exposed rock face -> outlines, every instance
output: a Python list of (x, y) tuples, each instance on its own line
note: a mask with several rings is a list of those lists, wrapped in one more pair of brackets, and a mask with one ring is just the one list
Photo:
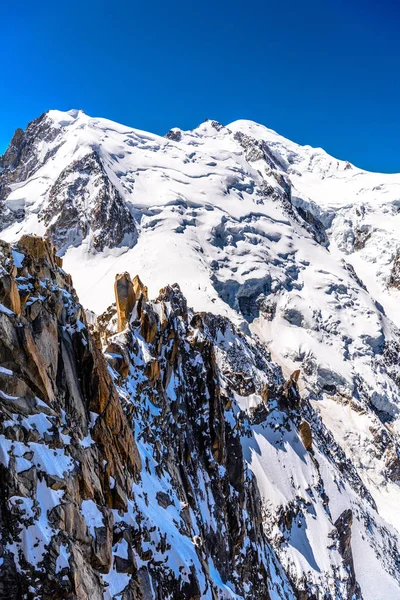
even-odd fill
[(313, 443), (312, 435), (312, 431), (310, 426), (308, 422), (306, 421), (302, 421), (299, 426), (299, 433), (305, 448), (308, 450), (312, 450), (312, 441)]
[[(392, 533), (381, 526), (374, 502), (350, 461), (326, 429), (310, 403), (299, 395), (299, 369), (286, 382), (264, 346), (239, 332), (225, 317), (191, 311), (177, 284), (163, 288), (155, 301), (150, 301), (144, 283), (126, 273), (116, 277), (116, 303), (89, 327), (69, 278), (59, 266), (53, 245), (34, 236), (24, 236), (16, 247), (1, 243), (0, 264), (19, 291), (20, 313), (0, 304), (0, 527), (0, 598), (80, 598), (138, 600), (224, 600), (232, 597), (249, 600), (314, 598), (332, 600), (361, 598), (350, 542), (352, 513), (347, 509), (336, 519), (337, 501), (350, 501), (360, 515), (357, 524), (366, 540), (381, 554), (387, 546), (386, 568), (393, 573), (400, 559)], [(290, 545), (309, 546), (314, 534), (322, 539), (323, 559), (307, 554), (308, 576), (292, 563)], [(11, 302), (4, 291), (0, 299)], [(373, 522), (374, 537), (368, 524)]]
[[(367, 173), (308, 146), (300, 146), (255, 123), (241, 120), (226, 126), (208, 120), (191, 131), (174, 130), (165, 138), (73, 111), (52, 111), (17, 133), (0, 163), (0, 225), (8, 242), (21, 234), (41, 231), (48, 241), (24, 236), (15, 247), (2, 245), (0, 279), (1, 347), (0, 392), (1, 401), (0, 460), (5, 470), (0, 493), (1, 520), (8, 535), (0, 554), (5, 584), (21, 598), (31, 584), (31, 596), (110, 597), (181, 598), (291, 598), (346, 599), (351, 591), (347, 562), (329, 535), (341, 514), (351, 509), (355, 577), (366, 600), (376, 600), (382, 590), (395, 599), (400, 590), (399, 520), (395, 507), (400, 501), (400, 320), (393, 302), (396, 283), (399, 201), (399, 176)], [(153, 292), (173, 278), (195, 306), (232, 318), (237, 328), (224, 318), (191, 311), (177, 286), (167, 286), (153, 302), (139, 278), (122, 277), (113, 305), (114, 278), (129, 265), (135, 265)], [(85, 317), (52, 244), (73, 274), (81, 296), (93, 311)], [(140, 224), (140, 244), (136, 244), (135, 223)]]
[[(5, 154), (0, 157), (0, 167), (1, 171), (0, 186), (0, 203), (7, 196), (10, 190), (10, 185), (16, 182), (25, 180), (37, 170), (49, 157), (49, 155), (39, 157), (38, 146), (43, 141), (49, 143), (54, 141), (58, 135), (58, 131), (53, 128), (51, 122), (47, 119), (46, 114), (42, 114), (41, 116), (29, 123), (25, 131), (21, 129), (17, 129)], [(2, 220), (2, 225), (5, 225)]]
[(175, 141), (180, 141), (182, 135), (180, 130), (175, 128), (168, 131), (165, 137), (168, 139)]
[[(125, 338), (112, 337), (107, 350), (111, 365), (116, 367), (115, 354), (122, 353), (125, 367), (119, 367), (120, 388), (114, 384), (101, 351), (88, 331), (86, 320), (67, 275), (58, 267), (53, 246), (39, 238), (25, 236), (17, 247), (1, 245), (1, 263), (25, 299), (19, 316), (8, 307), (0, 311), (0, 410), (1, 471), (2, 475), (0, 597), (25, 598), (31, 588), (39, 598), (102, 598), (107, 593), (107, 577), (123, 577), (124, 598), (146, 598), (148, 586), (159, 590), (157, 598), (214, 598), (215, 576), (210, 574), (210, 557), (225, 580), (235, 580), (235, 587), (248, 590), (248, 598), (269, 598), (268, 583), (271, 577), (259, 551), (266, 552), (267, 543), (261, 525), (259, 499), (254, 482), (246, 474), (239, 437), (224, 418), (224, 403), (218, 386), (214, 350), (210, 340), (191, 337), (187, 306), (178, 288), (165, 288), (157, 301), (162, 313), (148, 304), (146, 288), (137, 277), (133, 283), (127, 273), (116, 279), (117, 304), (126, 328), (132, 309), (136, 309), (137, 321)], [(163, 531), (163, 512), (172, 509), (177, 519), (173, 527), (191, 548), (188, 561), (181, 563), (181, 577), (159, 558), (173, 550), (173, 536)], [(155, 461), (146, 449), (142, 463), (133, 436), (134, 420), (143, 426), (142, 445), (155, 453)], [(153, 358), (138, 362), (141, 352), (135, 339), (135, 326), (146, 341)], [(160, 524), (150, 516), (152, 500), (146, 480), (156, 486), (153, 496), (160, 513)], [(203, 501), (214, 511), (215, 527), (204, 520)], [(178, 367), (186, 381), (175, 389)], [(150, 399), (158, 408), (149, 413)]]
[(136, 301), (136, 296), (131, 278), (129, 273), (125, 273), (116, 276), (115, 287), (116, 304), (118, 317), (118, 332), (123, 331), (126, 327), (133, 308)]
[(50, 190), (49, 202), (40, 215), (47, 228), (47, 235), (59, 249), (64, 250), (71, 245), (78, 245), (89, 236), (89, 246), (96, 251), (100, 251), (107, 247), (116, 247), (122, 244), (133, 246), (137, 240), (137, 232), (134, 220), (119, 193), (109, 180), (97, 151), (93, 151), (63, 170)]
[(301, 218), (304, 222), (305, 226), (312, 234), (318, 243), (322, 245), (328, 245), (328, 237), (325, 230), (323, 223), (309, 210), (307, 210), (300, 206), (296, 207), (297, 212)]
[[(43, 222), (46, 228), (46, 235), (62, 254), (70, 246), (79, 245), (83, 240), (87, 240), (89, 250), (96, 252), (122, 245), (133, 247), (137, 240), (137, 231), (134, 219), (120, 194), (109, 178), (104, 165), (96, 148), (92, 148), (83, 157), (73, 161), (62, 170), (48, 192), (48, 202), (38, 213), (39, 222)], [(46, 113), (30, 123), (25, 131), (18, 129), (15, 133), (10, 145), (4, 155), (0, 157), (0, 230), (14, 222), (23, 220), (25, 216), (24, 200), (5, 202), (15, 184), (24, 182), (42, 167), (51, 164), (52, 158), (65, 142), (62, 133), (62, 126), (55, 124)]]
[(277, 156), (271, 151), (267, 144), (262, 141), (251, 137), (238, 131), (234, 135), (235, 138), (245, 150), (246, 159), (251, 162), (254, 162), (261, 159), (265, 161), (267, 166), (271, 169), (276, 169), (287, 170), (287, 165)]
[(292, 202), (292, 185), (287, 173), (290, 165), (271, 149), (266, 142), (251, 137), (239, 131), (234, 134), (235, 139), (243, 147), (246, 159), (250, 163), (264, 163), (265, 176), (271, 176), (277, 185), (274, 186), (266, 180), (263, 190), (263, 194), (266, 199), (271, 199), (279, 200), (286, 211), (312, 234), (316, 241), (323, 246), (328, 245), (328, 238), (323, 224), (320, 220), (314, 213), (303, 206), (297, 205)]
[(390, 279), (390, 285), (393, 287), (400, 289), (400, 253), (398, 253), (394, 261), (392, 268)]
[[(165, 482), (164, 489), (158, 491), (150, 502), (161, 514), (152, 537), (159, 540), (158, 553), (167, 552), (173, 542), (169, 534), (163, 543), (162, 512), (166, 510), (178, 511), (181, 533), (194, 543), (196, 568), (181, 567), (188, 577), (188, 584), (178, 580), (167, 571), (159, 568), (157, 576), (150, 568), (151, 576), (163, 590), (163, 596), (195, 598), (208, 597), (204, 584), (204, 578), (213, 589), (215, 582), (210, 577), (208, 564), (211, 557), (223, 580), (232, 581), (237, 591), (247, 589), (248, 598), (269, 598), (268, 583), (269, 573), (259, 556), (257, 548), (265, 548), (267, 544), (259, 518), (261, 508), (257, 489), (246, 472), (239, 435), (225, 418), (226, 402), (220, 393), (214, 347), (210, 337), (197, 334), (190, 324), (191, 320), (186, 303), (177, 285), (162, 290), (153, 307), (142, 294), (140, 308), (137, 302), (132, 312), (137, 317), (131, 324), (131, 334), (127, 337), (128, 353), (135, 358), (136, 368), (120, 384), (128, 395), (135, 389), (140, 400), (136, 408), (138, 421), (143, 423), (143, 443), (155, 451), (155, 463), (148, 461), (144, 477), (154, 481), (157, 476)], [(208, 315), (198, 319), (209, 321), (201, 327), (225, 328), (229, 325)], [(212, 513), (215, 526), (204, 521), (204, 503)], [(136, 339), (137, 333), (147, 342), (145, 356)], [(149, 398), (157, 407), (157, 411), (150, 410)]]
[(5, 259), (3, 265), (1, 265), (0, 278), (0, 301), (4, 306), (17, 314), (19, 314), (21, 310), (21, 301), (17, 285), (15, 281), (16, 269), (13, 262), (9, 246), (3, 246), (0, 251), (5, 254)]
[(337, 534), (339, 552), (343, 558), (345, 566), (349, 574), (349, 597), (354, 598), (361, 598), (361, 591), (356, 581), (351, 544), (351, 528), (353, 521), (353, 515), (351, 510), (347, 508), (340, 516), (335, 523), (335, 526)]
[[(109, 373), (105, 359), (88, 332), (84, 313), (77, 300), (69, 278), (57, 266), (53, 248), (40, 238), (25, 236), (13, 250), (3, 242), (1, 246), (1, 263), (24, 299), (20, 314), (16, 314), (11, 303), (0, 311), (0, 406), (2, 503), (0, 512), (3, 560), (0, 569), (0, 597), (16, 598), (29, 597), (28, 590), (33, 585), (39, 598), (68, 597), (103, 597), (98, 573), (110, 570), (114, 508), (125, 507), (132, 494), (132, 483), (139, 475), (141, 464), (132, 431)], [(98, 514), (96, 524), (91, 533), (80, 511), (80, 506)]]
[(389, 478), (396, 483), (400, 483), (400, 449), (394, 444), (390, 443), (385, 445), (387, 449), (386, 458), (386, 466)]

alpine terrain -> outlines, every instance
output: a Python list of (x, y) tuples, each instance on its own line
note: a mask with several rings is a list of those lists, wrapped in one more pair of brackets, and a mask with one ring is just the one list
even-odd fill
[(301, 146), (252, 121), (236, 121), (226, 126), (209, 119), (190, 132), (175, 128), (162, 137), (74, 111), (49, 111), (15, 134), (0, 162), (0, 564), (0, 599), (240, 600), (397, 600), (400, 592), (400, 176), (369, 173), (309, 146)]

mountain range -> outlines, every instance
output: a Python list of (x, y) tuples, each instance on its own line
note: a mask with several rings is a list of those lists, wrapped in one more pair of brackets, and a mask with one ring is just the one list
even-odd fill
[(400, 446), (400, 314), (400, 174), (369, 173), (322, 150), (297, 144), (254, 122), (239, 120), (225, 126), (209, 119), (190, 132), (174, 128), (162, 137), (76, 111), (49, 111), (15, 134), (0, 162), (0, 428), (0, 524), (0, 598), (110, 598), (154, 600), (208, 599), (389, 600), (400, 598)]

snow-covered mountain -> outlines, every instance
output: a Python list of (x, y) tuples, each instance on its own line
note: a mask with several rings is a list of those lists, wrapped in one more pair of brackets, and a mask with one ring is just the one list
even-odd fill
[[(39, 513), (36, 535), (45, 539), (70, 582), (64, 592), (84, 599), (92, 580), (111, 597), (136, 598), (365, 598), (370, 600), (400, 598), (400, 449), (400, 317), (397, 310), (400, 293), (400, 175), (371, 174), (308, 146), (300, 146), (253, 122), (239, 120), (227, 126), (208, 120), (192, 131), (171, 130), (164, 138), (76, 112), (50, 111), (16, 134), (0, 162), (0, 222), (3, 247), (2, 320), (29, 331), (41, 349), (51, 340), (72, 346), (76, 389), (81, 386), (85, 371), (80, 345), (101, 344), (108, 362), (118, 421), (135, 431), (129, 446), (137, 445), (131, 481), (125, 474), (119, 485), (131, 499), (118, 502), (107, 500), (116, 478), (109, 473), (94, 492), (72, 492), (83, 464), (90, 479), (101, 470), (101, 439), (97, 417), (103, 412), (81, 389), (79, 411), (57, 374), (44, 365), (49, 386), (29, 385), (34, 397), (52, 408), (50, 424), (42, 422), (50, 413), (31, 404), (21, 412), (15, 408), (21, 385), (0, 386), (0, 409), (8, 414), (3, 423), (4, 466), (16, 481), (29, 462), (38, 474), (33, 489), (9, 484), (8, 508), (25, 533), (4, 540), (6, 571), (24, 574), (37, 597), (50, 597), (33, 582), (45, 567), (46, 551), (31, 552), (27, 520), (15, 508), (18, 503), (34, 519), (35, 501), (51, 511), (70, 502), (89, 530), (82, 536)], [(50, 463), (38, 464), (29, 435), (12, 433), (21, 428), (30, 431), (40, 416), (34, 443), (49, 452), (54, 443), (47, 429), (64, 426), (58, 446), (69, 489), (49, 486)], [(21, 339), (4, 325), (3, 336), (16, 337), (11, 350), (0, 352), (4, 365), (1, 383), (21, 372)], [(59, 305), (51, 335), (42, 333), (31, 306)], [(62, 258), (64, 272), (50, 255), (40, 258), (32, 233), (48, 238)], [(136, 567), (121, 572), (121, 553), (134, 556)], [(84, 448), (96, 446), (96, 457), (75, 448), (66, 438), (71, 437)], [(115, 276), (126, 271), (141, 279), (116, 278), (117, 306), (113, 308)], [(87, 316), (83, 315), (65, 272), (70, 273)], [(108, 552), (99, 559), (97, 523)], [(84, 564), (88, 576), (76, 584), (75, 569)], [(59, 372), (71, 370), (64, 355), (58, 359)], [(60, 578), (55, 564), (52, 582), (60, 588)], [(69, 341), (56, 341), (57, 327)]]

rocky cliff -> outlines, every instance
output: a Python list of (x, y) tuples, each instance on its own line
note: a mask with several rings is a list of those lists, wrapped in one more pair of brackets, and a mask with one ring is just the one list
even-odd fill
[[(125, 507), (132, 496), (132, 484), (139, 479), (141, 464), (130, 421), (126, 416), (103, 354), (88, 331), (84, 313), (77, 300), (70, 278), (62, 269), (52, 247), (40, 238), (24, 236), (14, 250), (6, 243), (1, 243), (1, 288), (0, 333), (1, 478), (2, 563), (0, 569), (0, 597), (70, 597), (71, 591), (78, 597), (101, 597), (98, 573), (109, 570), (112, 535), (112, 508)], [(98, 536), (91, 536), (81, 511), (85, 507), (98, 507)]]
[[(0, 244), (0, 459), (1, 487), (0, 598), (31, 598), (216, 599), (362, 598), (357, 569), (352, 552), (353, 534), (363, 537), (366, 548), (381, 559), (385, 573), (395, 582), (399, 576), (397, 538), (381, 520), (369, 492), (308, 401), (301, 398), (297, 384), (299, 372), (286, 381), (262, 344), (243, 335), (226, 318), (191, 311), (177, 284), (162, 289), (156, 301), (149, 301), (147, 290), (138, 277), (132, 280), (127, 272), (116, 279), (116, 302), (96, 322), (89, 325), (69, 278), (49, 242), (34, 236), (23, 236), (15, 246)], [(296, 545), (311, 563), (318, 561), (319, 569), (304, 576), (294, 562), (289, 543)], [(310, 531), (316, 546), (302, 549)]]
[[(261, 515), (261, 505), (256, 483), (246, 468), (237, 428), (224, 417), (228, 400), (220, 391), (215, 353), (211, 340), (199, 332), (208, 316), (191, 316), (178, 286), (163, 290), (154, 305), (148, 304), (145, 286), (125, 275), (125, 289), (116, 284), (118, 312), (124, 311), (125, 318), (115, 335), (105, 331), (104, 324), (114, 327), (105, 316), (91, 334), (71, 282), (50, 244), (39, 238), (24, 236), (15, 248), (1, 243), (1, 263), (0, 360), (1, 452), (1, 538), (0, 598), (90, 598), (117, 597), (130, 598), (177, 598), (224, 597), (225, 582), (254, 598), (268, 598), (269, 572)], [(127, 306), (123, 291), (127, 289), (132, 302)], [(216, 322), (211, 325), (225, 330), (229, 324)], [(101, 340), (106, 345), (104, 356), (101, 350)]]

